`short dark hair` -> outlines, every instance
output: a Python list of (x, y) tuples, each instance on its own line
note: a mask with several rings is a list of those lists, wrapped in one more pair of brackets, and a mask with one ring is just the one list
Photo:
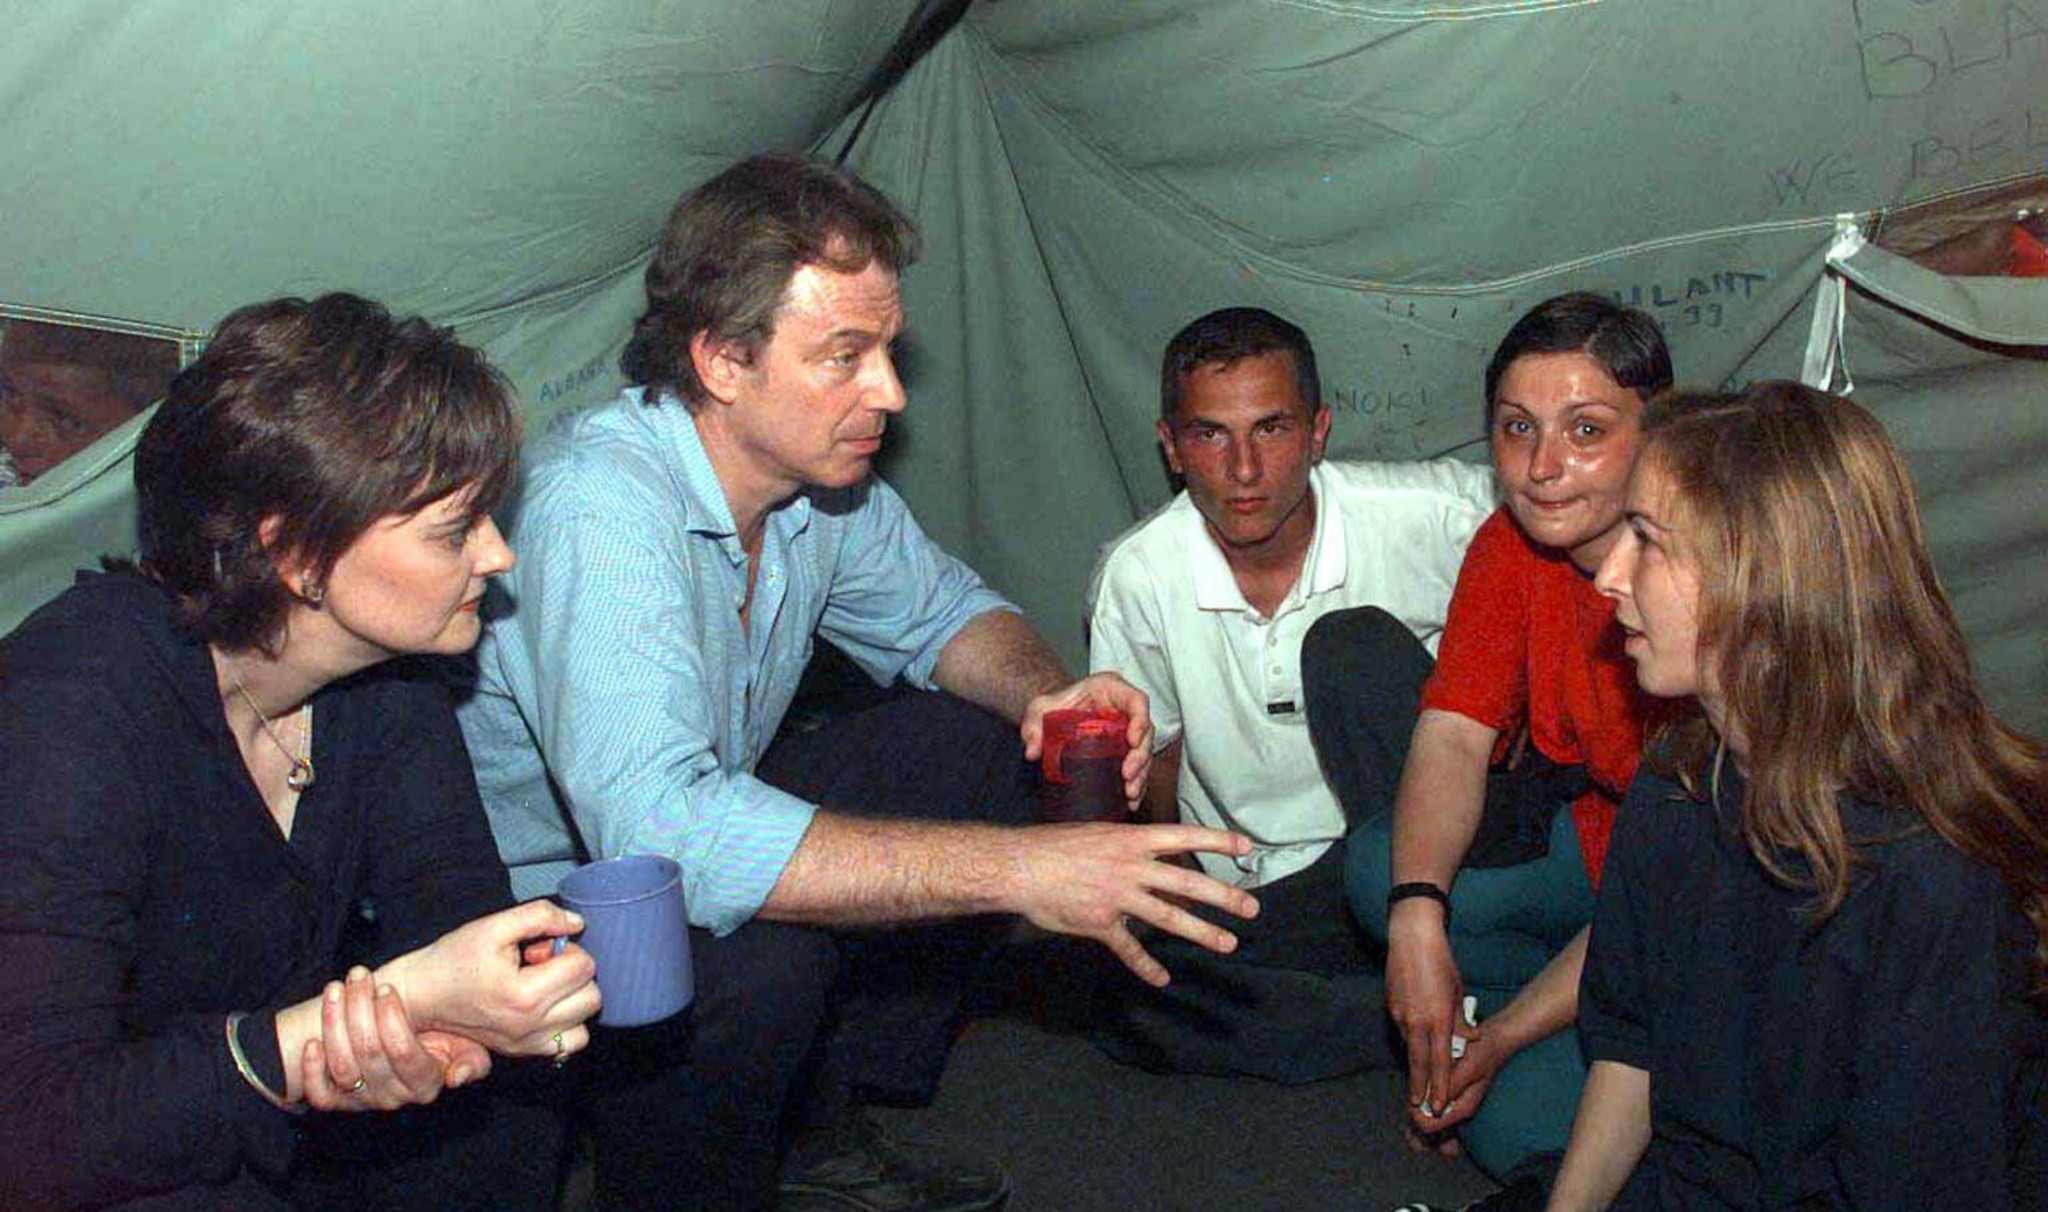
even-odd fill
[(1168, 343), (1161, 365), (1161, 417), (1171, 426), (1182, 398), (1184, 380), (1200, 366), (1215, 364), (1228, 366), (1244, 358), (1281, 350), (1291, 356), (1298, 393), (1312, 416), (1322, 405), (1319, 376), (1314, 351), (1306, 334), (1299, 327), (1261, 307), (1233, 307), (1214, 310), (1185, 325)]
[(1552, 297), (1535, 306), (1517, 320), (1495, 350), (1485, 372), (1485, 415), (1490, 429), (1500, 381), (1511, 363), (1526, 355), (1583, 353), (1599, 361), (1617, 384), (1634, 392), (1643, 402), (1672, 386), (1674, 379), (1671, 358), (1658, 323), (1646, 313), (1591, 292), (1573, 292)]
[(916, 233), (910, 221), (882, 194), (845, 167), (806, 157), (770, 153), (744, 160), (682, 196), (671, 213), (645, 280), (647, 304), (621, 357), (625, 379), (654, 393), (675, 392), (693, 410), (706, 400), (690, 356), (690, 342), (699, 333), (739, 345), (750, 357), (769, 341), (790, 278), (804, 265), (819, 265), (839, 272), (858, 273), (877, 260), (898, 274), (916, 258)]
[[(310, 560), (322, 582), (348, 547), (382, 516), (404, 515), (473, 485), (470, 515), (478, 518), (500, 504), (514, 483), (522, 427), (509, 385), (479, 352), (421, 318), (396, 321), (380, 304), (339, 292), (311, 301), (289, 297), (241, 308), (223, 321), (200, 356), (176, 377), (138, 442), (135, 464), (142, 568), (179, 600), (182, 626), (196, 639), (234, 649), (275, 646), (294, 596), (275, 571), (272, 550)], [(270, 548), (258, 533), (270, 517), (278, 520)]]

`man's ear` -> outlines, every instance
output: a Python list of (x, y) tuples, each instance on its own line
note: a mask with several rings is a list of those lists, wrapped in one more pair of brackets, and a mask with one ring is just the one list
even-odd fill
[(1177, 477), (1184, 476), (1175, 447), (1173, 429), (1167, 420), (1161, 419), (1156, 422), (1156, 431), (1163, 454), (1171, 474)]
[(1330, 408), (1326, 405), (1318, 405), (1312, 419), (1312, 458), (1318, 462), (1324, 457), (1326, 445), (1333, 418)]
[(730, 340), (715, 337), (708, 330), (699, 332), (691, 337), (689, 352), (697, 377), (709, 396), (722, 403), (732, 404), (737, 398), (743, 377), (752, 372), (752, 360), (740, 345)]

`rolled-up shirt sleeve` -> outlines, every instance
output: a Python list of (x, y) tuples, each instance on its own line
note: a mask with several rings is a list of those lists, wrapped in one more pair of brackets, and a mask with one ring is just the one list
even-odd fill
[(752, 772), (782, 721), (819, 636), (840, 647), (879, 683), (899, 678), (927, 688), (942, 650), (970, 619), (1010, 605), (926, 536), (892, 488), (873, 479), (847, 489), (800, 494), (768, 511), (754, 552), (742, 545), (720, 481), (685, 408), (673, 400), (650, 406), (631, 391), (618, 405), (578, 420), (535, 459), (510, 537), (520, 559), (489, 604), (490, 629), (478, 649), (478, 683), (460, 715), (496, 840), (520, 895), (540, 895), (577, 862), (634, 853), (664, 854), (680, 862), (690, 920), (721, 934), (738, 928), (763, 906), (817, 812), (816, 806), (759, 781)]

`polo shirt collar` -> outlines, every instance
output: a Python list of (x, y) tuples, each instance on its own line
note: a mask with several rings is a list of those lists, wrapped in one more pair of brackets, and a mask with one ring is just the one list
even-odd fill
[(1250, 608), (1235, 581), (1234, 575), (1201, 514), (1190, 502), (1185, 515), (1185, 524), (1192, 526), (1193, 533), (1188, 544), (1197, 609), (1207, 611), (1246, 611)]
[(1308, 586), (1302, 597), (1327, 592), (1343, 586), (1347, 578), (1349, 545), (1342, 540), (1344, 521), (1324, 462), (1319, 461), (1311, 470), (1310, 481), (1315, 500), (1317, 520), (1309, 551), (1305, 559), (1302, 581)]
[[(1311, 469), (1310, 482), (1317, 518), (1302, 573), (1287, 599), (1289, 603), (1342, 586), (1348, 569), (1348, 548), (1341, 538), (1325, 542), (1326, 537), (1339, 535), (1343, 524), (1334, 493), (1330, 490), (1324, 464), (1319, 462)], [(1198, 510), (1190, 502), (1186, 516), (1195, 533), (1187, 546), (1190, 553), (1197, 609), (1208, 611), (1251, 611), (1224, 556)]]

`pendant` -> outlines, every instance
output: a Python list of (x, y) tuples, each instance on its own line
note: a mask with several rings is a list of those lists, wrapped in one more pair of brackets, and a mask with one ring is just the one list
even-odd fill
[(287, 787), (294, 792), (303, 792), (313, 786), (316, 780), (314, 768), (310, 757), (302, 757), (294, 760), (286, 778)]

